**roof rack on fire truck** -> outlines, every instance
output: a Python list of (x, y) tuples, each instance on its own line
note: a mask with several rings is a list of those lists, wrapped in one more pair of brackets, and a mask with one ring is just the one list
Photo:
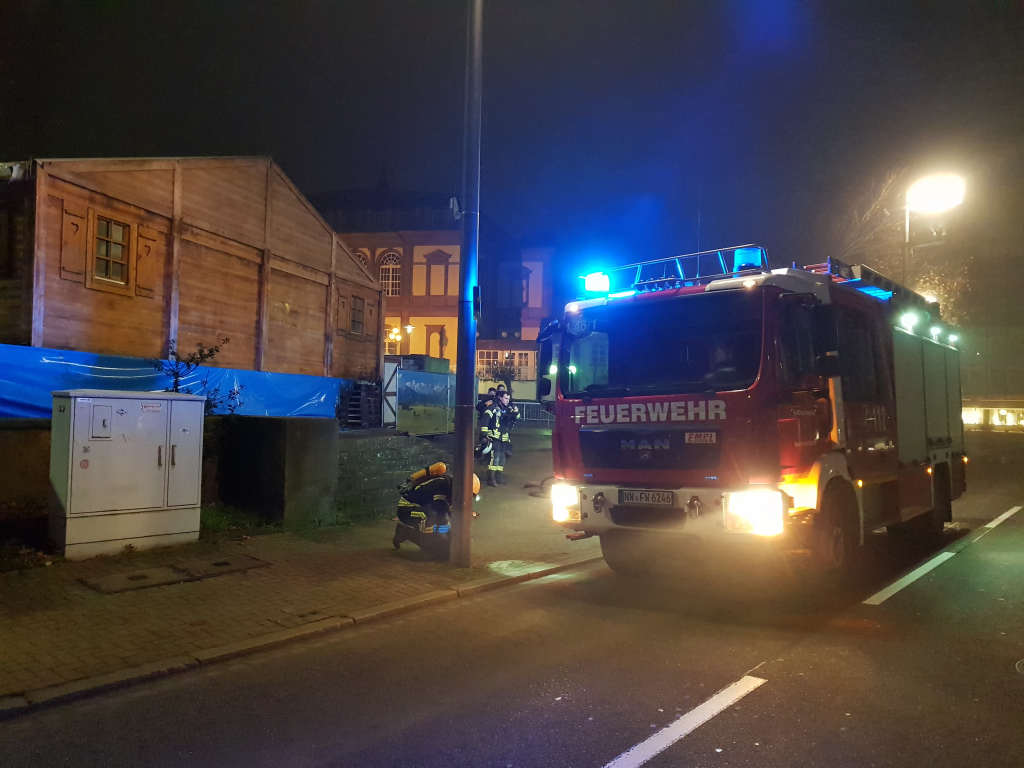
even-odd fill
[(886, 277), (868, 266), (860, 264), (852, 265), (831, 257), (826, 262), (801, 266), (793, 264), (793, 269), (801, 269), (818, 275), (829, 276), (834, 283), (849, 286), (881, 301), (891, 301), (893, 306), (903, 309), (916, 308), (937, 319), (940, 313), (939, 304), (935, 301), (929, 301), (916, 292)]
[(747, 244), (708, 250), (628, 264), (612, 268), (606, 271), (608, 278), (607, 290), (611, 293), (630, 291), (656, 291), (705, 284), (714, 280), (751, 273), (761, 273), (770, 271), (765, 248), (757, 244)]

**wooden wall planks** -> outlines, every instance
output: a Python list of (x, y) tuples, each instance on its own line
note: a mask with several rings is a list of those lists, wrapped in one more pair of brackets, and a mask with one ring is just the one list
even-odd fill
[(255, 368), (255, 358), (260, 266), (250, 261), (185, 240), (181, 247), (179, 327), (178, 349), (182, 354), (194, 350), (197, 344), (211, 345), (226, 335), (230, 340), (211, 364), (215, 366), (248, 369)]
[(208, 166), (196, 164), (186, 164), (183, 168), (183, 219), (186, 223), (255, 247), (263, 247), (266, 179), (266, 160), (254, 159), (248, 162), (239, 161), (233, 164)]
[(264, 370), (279, 372), (322, 375), (324, 342), (323, 338), (324, 318), (324, 308), (326, 304), (326, 286), (276, 269), (271, 269), (268, 294), (269, 313), (268, 324), (268, 344), (264, 359)]
[(173, 202), (173, 169), (139, 170), (106, 170), (102, 171), (66, 170), (59, 164), (54, 164), (51, 168), (51, 175), (64, 179), (83, 187), (129, 203), (169, 218), (172, 216)]
[(270, 187), (271, 203), (269, 229), (269, 246), (272, 252), (292, 261), (308, 265), (326, 273), (330, 270), (333, 234), (309, 208), (307, 203), (296, 194), (275, 168), (270, 175)]

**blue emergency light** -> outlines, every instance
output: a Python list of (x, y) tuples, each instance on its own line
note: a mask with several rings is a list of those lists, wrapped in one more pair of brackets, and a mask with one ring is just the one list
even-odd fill
[(607, 294), (610, 290), (610, 278), (605, 272), (594, 272), (583, 277), (584, 281), (584, 288), (587, 293), (600, 293)]
[(738, 247), (733, 252), (733, 272), (737, 272), (745, 270), (754, 269), (761, 270), (763, 265), (763, 250), (759, 247)]

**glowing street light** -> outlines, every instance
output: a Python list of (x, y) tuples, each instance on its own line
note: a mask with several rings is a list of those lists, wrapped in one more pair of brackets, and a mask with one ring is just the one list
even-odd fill
[(965, 180), (960, 176), (953, 174), (938, 174), (921, 178), (912, 184), (908, 189), (906, 195), (907, 209), (918, 213), (933, 214), (941, 213), (957, 206), (963, 202), (965, 193)]
[(906, 193), (905, 218), (905, 237), (903, 253), (903, 270), (902, 281), (906, 285), (907, 277), (907, 263), (913, 251), (910, 239), (910, 212), (932, 215), (944, 212), (961, 204), (965, 196), (966, 183), (963, 177), (948, 173), (925, 176), (911, 184)]

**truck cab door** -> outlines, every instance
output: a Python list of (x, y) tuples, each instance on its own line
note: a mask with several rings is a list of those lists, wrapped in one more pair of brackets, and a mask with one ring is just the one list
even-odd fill
[(897, 465), (895, 445), (894, 392), (890, 349), (883, 343), (882, 320), (879, 315), (858, 306), (840, 305), (838, 311), (839, 358), (846, 417), (848, 463), (855, 476), (867, 482), (882, 482), (896, 475)]
[(778, 383), (779, 401), (777, 415), (780, 445), (780, 467), (784, 473), (806, 471), (819, 455), (828, 449), (831, 422), (827, 380), (818, 373), (815, 358), (814, 308), (815, 300), (810, 296), (798, 294), (785, 294), (780, 297), (778, 321), (776, 378)]

